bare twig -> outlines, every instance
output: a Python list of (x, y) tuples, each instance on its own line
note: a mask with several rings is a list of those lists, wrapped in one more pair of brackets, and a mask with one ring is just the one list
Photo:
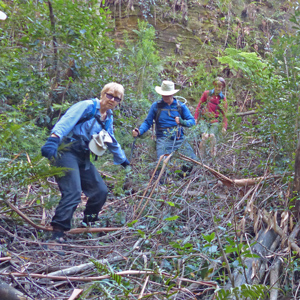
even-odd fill
[[(65, 280), (76, 281), (89, 282), (101, 280), (110, 278), (112, 276), (110, 275), (106, 275), (94, 277), (76, 277), (56, 276), (52, 276), (48, 275), (31, 273), (28, 275), (28, 273), (12, 272), (10, 273), (0, 273), (0, 275), (5, 276), (11, 274), (17, 277), (27, 277), (30, 275), (30, 277), (35, 278), (39, 278), (55, 280)], [(172, 279), (174, 280), (172, 281), (182, 281), (192, 283), (196, 283), (207, 286), (218, 288), (218, 284), (216, 282), (212, 281), (197, 281), (179, 277), (174, 278), (174, 275), (166, 273), (167, 272), (161, 272), (161, 274)], [(116, 275), (122, 276), (133, 275), (137, 276), (138, 275), (145, 275), (143, 274), (150, 275), (157, 275), (157, 272), (151, 271), (127, 270), (129, 271), (124, 271), (113, 273)]]

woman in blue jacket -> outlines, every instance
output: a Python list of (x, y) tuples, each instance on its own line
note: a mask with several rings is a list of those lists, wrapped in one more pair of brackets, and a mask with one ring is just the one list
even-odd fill
[[(90, 141), (98, 137), (99, 132), (105, 129), (108, 133), (110, 137), (111, 143), (107, 143), (107, 147), (113, 155), (115, 164), (120, 164), (125, 168), (129, 163), (124, 152), (115, 138), (113, 131), (113, 116), (112, 111), (123, 99), (124, 93), (124, 89), (122, 85), (113, 82), (105, 85), (101, 92), (100, 99), (85, 100), (72, 105), (57, 123), (52, 130), (51, 135), (45, 144), (41, 149), (43, 155), (53, 162), (55, 166), (69, 168), (70, 170), (66, 172), (64, 176), (56, 178), (61, 194), (61, 199), (57, 207), (51, 223), (53, 230), (52, 240), (62, 240), (65, 231), (71, 230), (71, 221), (73, 214), (81, 200), (81, 192), (83, 191), (88, 198), (83, 219), (85, 223), (97, 221), (99, 213), (106, 200), (108, 192), (107, 188), (99, 173), (95, 167), (90, 161), (90, 151), (89, 147)], [(66, 144), (66, 150), (58, 155), (57, 148), (62, 143)]]

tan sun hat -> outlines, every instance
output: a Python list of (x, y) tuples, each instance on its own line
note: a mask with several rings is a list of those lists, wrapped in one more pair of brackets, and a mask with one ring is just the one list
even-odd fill
[(173, 95), (179, 91), (179, 89), (176, 90), (175, 88), (175, 84), (171, 81), (163, 81), (161, 87), (157, 86), (155, 87), (155, 91), (159, 94), (163, 96), (168, 96)]
[(102, 130), (98, 133), (100, 134), (95, 134), (93, 135), (91, 140), (89, 143), (89, 148), (94, 154), (98, 156), (102, 156), (105, 152), (107, 148), (107, 145), (104, 143), (112, 143), (113, 141), (111, 137), (107, 131), (106, 130)]
[(4, 20), (8, 17), (7, 16), (4, 12), (0, 11), (0, 20)]

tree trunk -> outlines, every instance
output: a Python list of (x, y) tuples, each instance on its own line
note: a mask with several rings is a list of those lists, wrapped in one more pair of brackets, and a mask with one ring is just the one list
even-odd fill
[(300, 143), (298, 140), (298, 144), (296, 152), (295, 163), (295, 172), (294, 181), (293, 192), (292, 197), (295, 197), (295, 206), (294, 213), (297, 218), (298, 221), (299, 219), (300, 201), (300, 200), (298, 196), (300, 195)]
[(3, 300), (24, 300), (31, 299), (20, 292), (11, 286), (7, 284), (0, 281), (0, 299)]

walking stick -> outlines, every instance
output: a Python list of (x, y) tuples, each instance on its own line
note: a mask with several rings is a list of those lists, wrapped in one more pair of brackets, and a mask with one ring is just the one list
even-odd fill
[(129, 160), (131, 163), (133, 152), (137, 138), (138, 137), (135, 137), (133, 143), (132, 144), (130, 158)]
[(155, 173), (162, 160), (163, 160), (163, 165), (158, 177), (150, 193), (146, 202), (142, 208), (141, 209), (141, 210), (136, 217), (137, 220), (141, 215), (148, 203), (153, 194), (158, 183), (160, 179), (163, 174), (166, 167), (169, 161), (173, 154), (173, 152), (170, 154), (162, 154), (157, 164), (155, 171), (154, 171), (149, 183), (141, 199), (137, 209), (136, 208), (136, 213), (140, 207), (145, 196), (151, 183)]

